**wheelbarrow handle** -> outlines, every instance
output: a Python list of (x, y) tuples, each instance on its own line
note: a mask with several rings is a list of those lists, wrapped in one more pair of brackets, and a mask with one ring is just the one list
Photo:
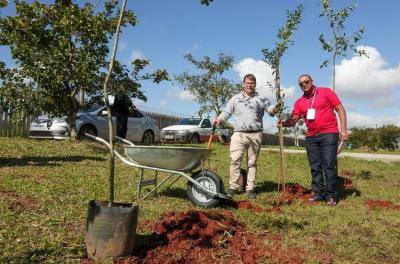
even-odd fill
[(131, 146), (135, 146), (136, 145), (131, 142), (123, 138), (116, 136), (114, 136), (116, 139), (126, 144)]

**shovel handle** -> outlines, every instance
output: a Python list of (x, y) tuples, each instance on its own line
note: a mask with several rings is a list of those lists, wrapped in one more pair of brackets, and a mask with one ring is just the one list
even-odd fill
[(214, 134), (215, 134), (216, 126), (217, 125), (213, 124), (212, 131), (212, 133), (209, 138), (207, 148), (209, 149), (211, 148), (211, 144)]
[(342, 139), (341, 139), (339, 144), (338, 147), (337, 151), (337, 155), (340, 154), (345, 145), (346, 142)]

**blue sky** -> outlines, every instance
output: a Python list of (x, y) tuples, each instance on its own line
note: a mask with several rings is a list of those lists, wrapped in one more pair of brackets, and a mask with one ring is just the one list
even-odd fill
[[(167, 69), (171, 76), (187, 71), (194, 74), (199, 72), (183, 58), (184, 54), (191, 53), (197, 60), (207, 55), (215, 60), (220, 52), (233, 56), (235, 65), (225, 76), (234, 82), (240, 82), (243, 75), (247, 73), (256, 73), (258, 92), (269, 95), (272, 102), (275, 103), (273, 93), (266, 87), (266, 82), (273, 79), (270, 68), (262, 60), (262, 48), (274, 48), (277, 30), (286, 22), (286, 10), (294, 10), (297, 4), (303, 3), (304, 9), (302, 21), (294, 35), (294, 45), (290, 47), (282, 59), (281, 70), (282, 85), (286, 90), (286, 104), (291, 111), (295, 99), (301, 95), (301, 91), (297, 84), (297, 79), (300, 74), (309, 73), (317, 86), (331, 86), (331, 67), (320, 69), (321, 63), (330, 56), (322, 49), (318, 39), (321, 33), (332, 36), (325, 17), (319, 17), (320, 7), (318, 0), (249, 0), (245, 1), (233, 0), (216, 0), (207, 7), (200, 4), (200, 0), (172, 0), (166, 1), (156, 0), (128, 1), (128, 8), (135, 12), (139, 21), (136, 27), (123, 28), (117, 57), (120, 61), (127, 64), (134, 58), (148, 58), (151, 62), (149, 70), (161, 68)], [(333, 0), (333, 8), (338, 9), (354, 3), (360, 5), (346, 21), (346, 28), (349, 35), (361, 27), (365, 27), (365, 33), (359, 44), (369, 53), (369, 58), (355, 57), (350, 51), (346, 58), (340, 58), (337, 62), (337, 92), (347, 111), (349, 127), (360, 126), (380, 126), (386, 124), (394, 124), (400, 126), (400, 29), (400, 0), (361, 0), (355, 1)], [(194, 115), (199, 108), (191, 96), (173, 81), (156, 85), (148, 82), (143, 82), (143, 89), (148, 98), (148, 102), (135, 102), (140, 108), (168, 113)], [(274, 130), (276, 120), (266, 116), (264, 122), (266, 130)], [(7, 49), (1, 48), (1, 59), (8, 61)], [(3, 10), (2, 15), (6, 15), (11, 10)]]

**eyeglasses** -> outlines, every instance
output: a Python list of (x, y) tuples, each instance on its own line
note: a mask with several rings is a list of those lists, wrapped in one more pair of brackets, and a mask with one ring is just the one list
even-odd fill
[(311, 83), (310, 82), (310, 80), (306, 80), (302, 82), (299, 82), (299, 86), (303, 86), (303, 85)]

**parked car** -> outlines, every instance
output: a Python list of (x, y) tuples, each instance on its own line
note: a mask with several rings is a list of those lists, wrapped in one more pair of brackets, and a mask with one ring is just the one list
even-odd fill
[[(108, 127), (108, 122), (106, 106), (98, 106), (98, 105), (85, 112), (78, 112), (76, 120), (76, 127), (78, 135), (78, 138), (84, 138), (84, 133), (88, 133), (107, 139), (109, 134)], [(129, 115), (128, 122), (128, 130), (126, 138), (127, 139), (134, 142), (141, 142), (147, 144), (151, 144), (154, 142), (159, 141), (159, 129), (154, 120), (149, 117), (140, 111), (136, 109)], [(31, 138), (40, 138), (63, 139), (70, 137), (70, 130), (65, 118), (57, 118), (50, 120), (47, 115), (42, 115), (31, 123), (28, 136)], [(113, 127), (115, 132), (115, 118), (113, 113)]]
[[(175, 125), (163, 128), (160, 132), (160, 139), (162, 143), (190, 143), (194, 144), (198, 143), (207, 142), (209, 138), (212, 133), (212, 126), (211, 122), (209, 118), (183, 118)], [(224, 144), (228, 142), (230, 138), (230, 129), (216, 129), (214, 136), (213, 141), (219, 141)]]

